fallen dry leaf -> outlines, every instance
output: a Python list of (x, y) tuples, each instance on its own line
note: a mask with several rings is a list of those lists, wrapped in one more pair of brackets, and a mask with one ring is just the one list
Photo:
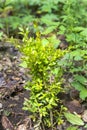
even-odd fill
[(2, 125), (5, 130), (14, 130), (14, 128), (12, 124), (6, 116), (2, 116), (2, 120), (1, 121)]
[(84, 122), (87, 122), (87, 110), (84, 110), (83, 115), (82, 113), (82, 118)]
[(20, 124), (16, 130), (27, 130), (27, 126), (24, 124), (21, 125)]
[(71, 112), (75, 112), (79, 114), (83, 112), (83, 108), (80, 103), (79, 101), (74, 99), (73, 101), (67, 101), (65, 104), (65, 105), (69, 110)]
[(18, 126), (16, 130), (29, 130), (33, 127), (32, 126), (30, 118), (26, 117), (23, 121), (23, 123), (19, 125)]

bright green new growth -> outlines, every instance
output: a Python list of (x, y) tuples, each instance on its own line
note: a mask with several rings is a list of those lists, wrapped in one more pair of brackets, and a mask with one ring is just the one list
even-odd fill
[(32, 77), (32, 81), (27, 83), (28, 84), (24, 87), (29, 90), (30, 90), (30, 98), (25, 100), (23, 109), (31, 112), (31, 116), (34, 122), (35, 121), (38, 125), (39, 128), (42, 124), (42, 127), (49, 127), (53, 128), (56, 124), (58, 124), (62, 123), (62, 118), (63, 111), (66, 109), (61, 105), (61, 101), (58, 95), (61, 92), (63, 92), (63, 88), (61, 87), (62, 75), (62, 68), (58, 66), (58, 60), (63, 57), (66, 51), (65, 50), (55, 49), (54, 44), (50, 43), (50, 42), (44, 45), (42, 43), (42, 39), (39, 32), (36, 33), (36, 37), (35, 39), (31, 37), (29, 39), (28, 36), (28, 30), (24, 31), (23, 29), (19, 29), (22, 31), (20, 32), (23, 36), (23, 41), (22, 45), (19, 44), (18, 46), (20, 50), (23, 54), (23, 62), (22, 66), (27, 66), (27, 67), (29, 70), (29, 75), (30, 73)]

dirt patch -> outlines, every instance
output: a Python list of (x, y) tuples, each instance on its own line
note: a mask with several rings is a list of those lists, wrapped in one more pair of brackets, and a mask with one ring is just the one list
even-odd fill
[(20, 62), (20, 58), (21, 56), (19, 52), (12, 46), (7, 43), (1, 46), (0, 47), (0, 130), (4, 130), (5, 129), (1, 126), (3, 125), (1, 119), (4, 117), (2, 116), (6, 116), (10, 122), (11, 122), (14, 127), (14, 128), (28, 116), (30, 114), (26, 111), (25, 111), (22, 109), (23, 107), (24, 98), (29, 98), (29, 91), (24, 90), (23, 86), (24, 86), (26, 82), (29, 78), (27, 75), (25, 77), (25, 72), (26, 70), (19, 66)]
[[(29, 98), (29, 92), (27, 91), (21, 91), (23, 92), (16, 93), (12, 95), (7, 99), (3, 100), (0, 101), (1, 104), (2, 102), (2, 110), (1, 114), (0, 119), (1, 120), (1, 119), (3, 115), (8, 117), (9, 121), (10, 120), (14, 127), (17, 126), (18, 123), (23, 121), (29, 114), (27, 111), (22, 110), (23, 107), (24, 97), (27, 98)], [(1, 122), (0, 121), (0, 125), (1, 130), (5, 130), (3, 129), (2, 126)]]

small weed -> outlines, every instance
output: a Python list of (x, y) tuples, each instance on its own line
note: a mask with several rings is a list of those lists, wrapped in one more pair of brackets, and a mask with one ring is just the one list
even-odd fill
[[(43, 42), (41, 41), (43, 41), (40, 35), (40, 32), (36, 32), (36, 37), (35, 39), (31, 37), (32, 38), (28, 38), (28, 30), (27, 28), (25, 32), (21, 27), (20, 30), (21, 30), (20, 34), (23, 35), (22, 45), (18, 44), (17, 45), (23, 55), (22, 60), (23, 60), (23, 64), (20, 64), (25, 67), (25, 63), (26, 63), (26, 67), (30, 70), (29, 72), (32, 76), (32, 81), (27, 83), (28, 84), (24, 88), (30, 90), (30, 98), (25, 100), (23, 109), (31, 112), (31, 117), (36, 124), (40, 127), (42, 126), (42, 128), (49, 127), (53, 129), (56, 126), (54, 125), (60, 124), (63, 122), (62, 117), (64, 110), (65, 112), (65, 107), (63, 106), (62, 105), (60, 97), (58, 97), (58, 94), (64, 92), (63, 88), (61, 87), (63, 70), (61, 68), (57, 63), (59, 59), (60, 59), (65, 55), (66, 51), (64, 50), (57, 49), (53, 46), (55, 45), (51, 43), (50, 42), (44, 45), (42, 44)], [(60, 107), (58, 108), (58, 104)], [(57, 111), (57, 107), (58, 109)]]

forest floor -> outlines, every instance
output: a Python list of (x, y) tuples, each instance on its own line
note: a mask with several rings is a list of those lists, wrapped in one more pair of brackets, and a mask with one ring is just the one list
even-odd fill
[[(29, 114), (28, 112), (23, 110), (23, 106), (24, 98), (29, 98), (29, 91), (25, 90), (23, 87), (25, 84), (28, 79), (29, 81), (29, 75), (26, 74), (26, 69), (23, 68), (19, 66), (21, 54), (19, 53), (17, 49), (7, 43), (6, 42), (4, 47), (1, 43), (0, 50), (0, 130), (8, 130), (6, 129), (13, 130), (30, 130), (30, 126), (32, 129), (32, 125), (30, 120), (28, 116)], [(63, 104), (67, 107), (70, 112), (76, 112), (76, 113), (81, 115), (86, 111), (85, 117), (87, 114), (87, 107), (86, 103), (82, 103), (80, 99), (79, 101), (79, 94), (76, 90), (72, 89), (68, 93), (62, 96), (63, 102)], [(66, 130), (67, 128), (70, 124), (65, 120), (65, 122), (61, 125), (57, 127), (57, 130)], [(69, 81), (71, 78), (70, 76), (66, 74), (65, 76), (65, 80), (68, 78)], [(85, 128), (81, 127), (79, 127), (79, 130), (86, 130)], [(65, 86), (67, 86), (66, 82), (65, 81)], [(86, 120), (87, 122), (87, 118), (86, 116)]]
[[(24, 99), (25, 98), (29, 98), (29, 92), (25, 90), (24, 89), (23, 87), (25, 83), (28, 78), (29, 77), (25, 76), (25, 72), (26, 70), (19, 66), (20, 60), (20, 53), (12, 46), (10, 46), (7, 42), (4, 47), (0, 46), (0, 130), (8, 129), (7, 128), (9, 127), (8, 125), (5, 129), (6, 125), (5, 122), (9, 123), (8, 122), (7, 120), (11, 121), (14, 127), (23, 122), (23, 120), (25, 120), (29, 114), (29, 113), (23, 110), (22, 110)], [(3, 120), (4, 118), (4, 122)]]

